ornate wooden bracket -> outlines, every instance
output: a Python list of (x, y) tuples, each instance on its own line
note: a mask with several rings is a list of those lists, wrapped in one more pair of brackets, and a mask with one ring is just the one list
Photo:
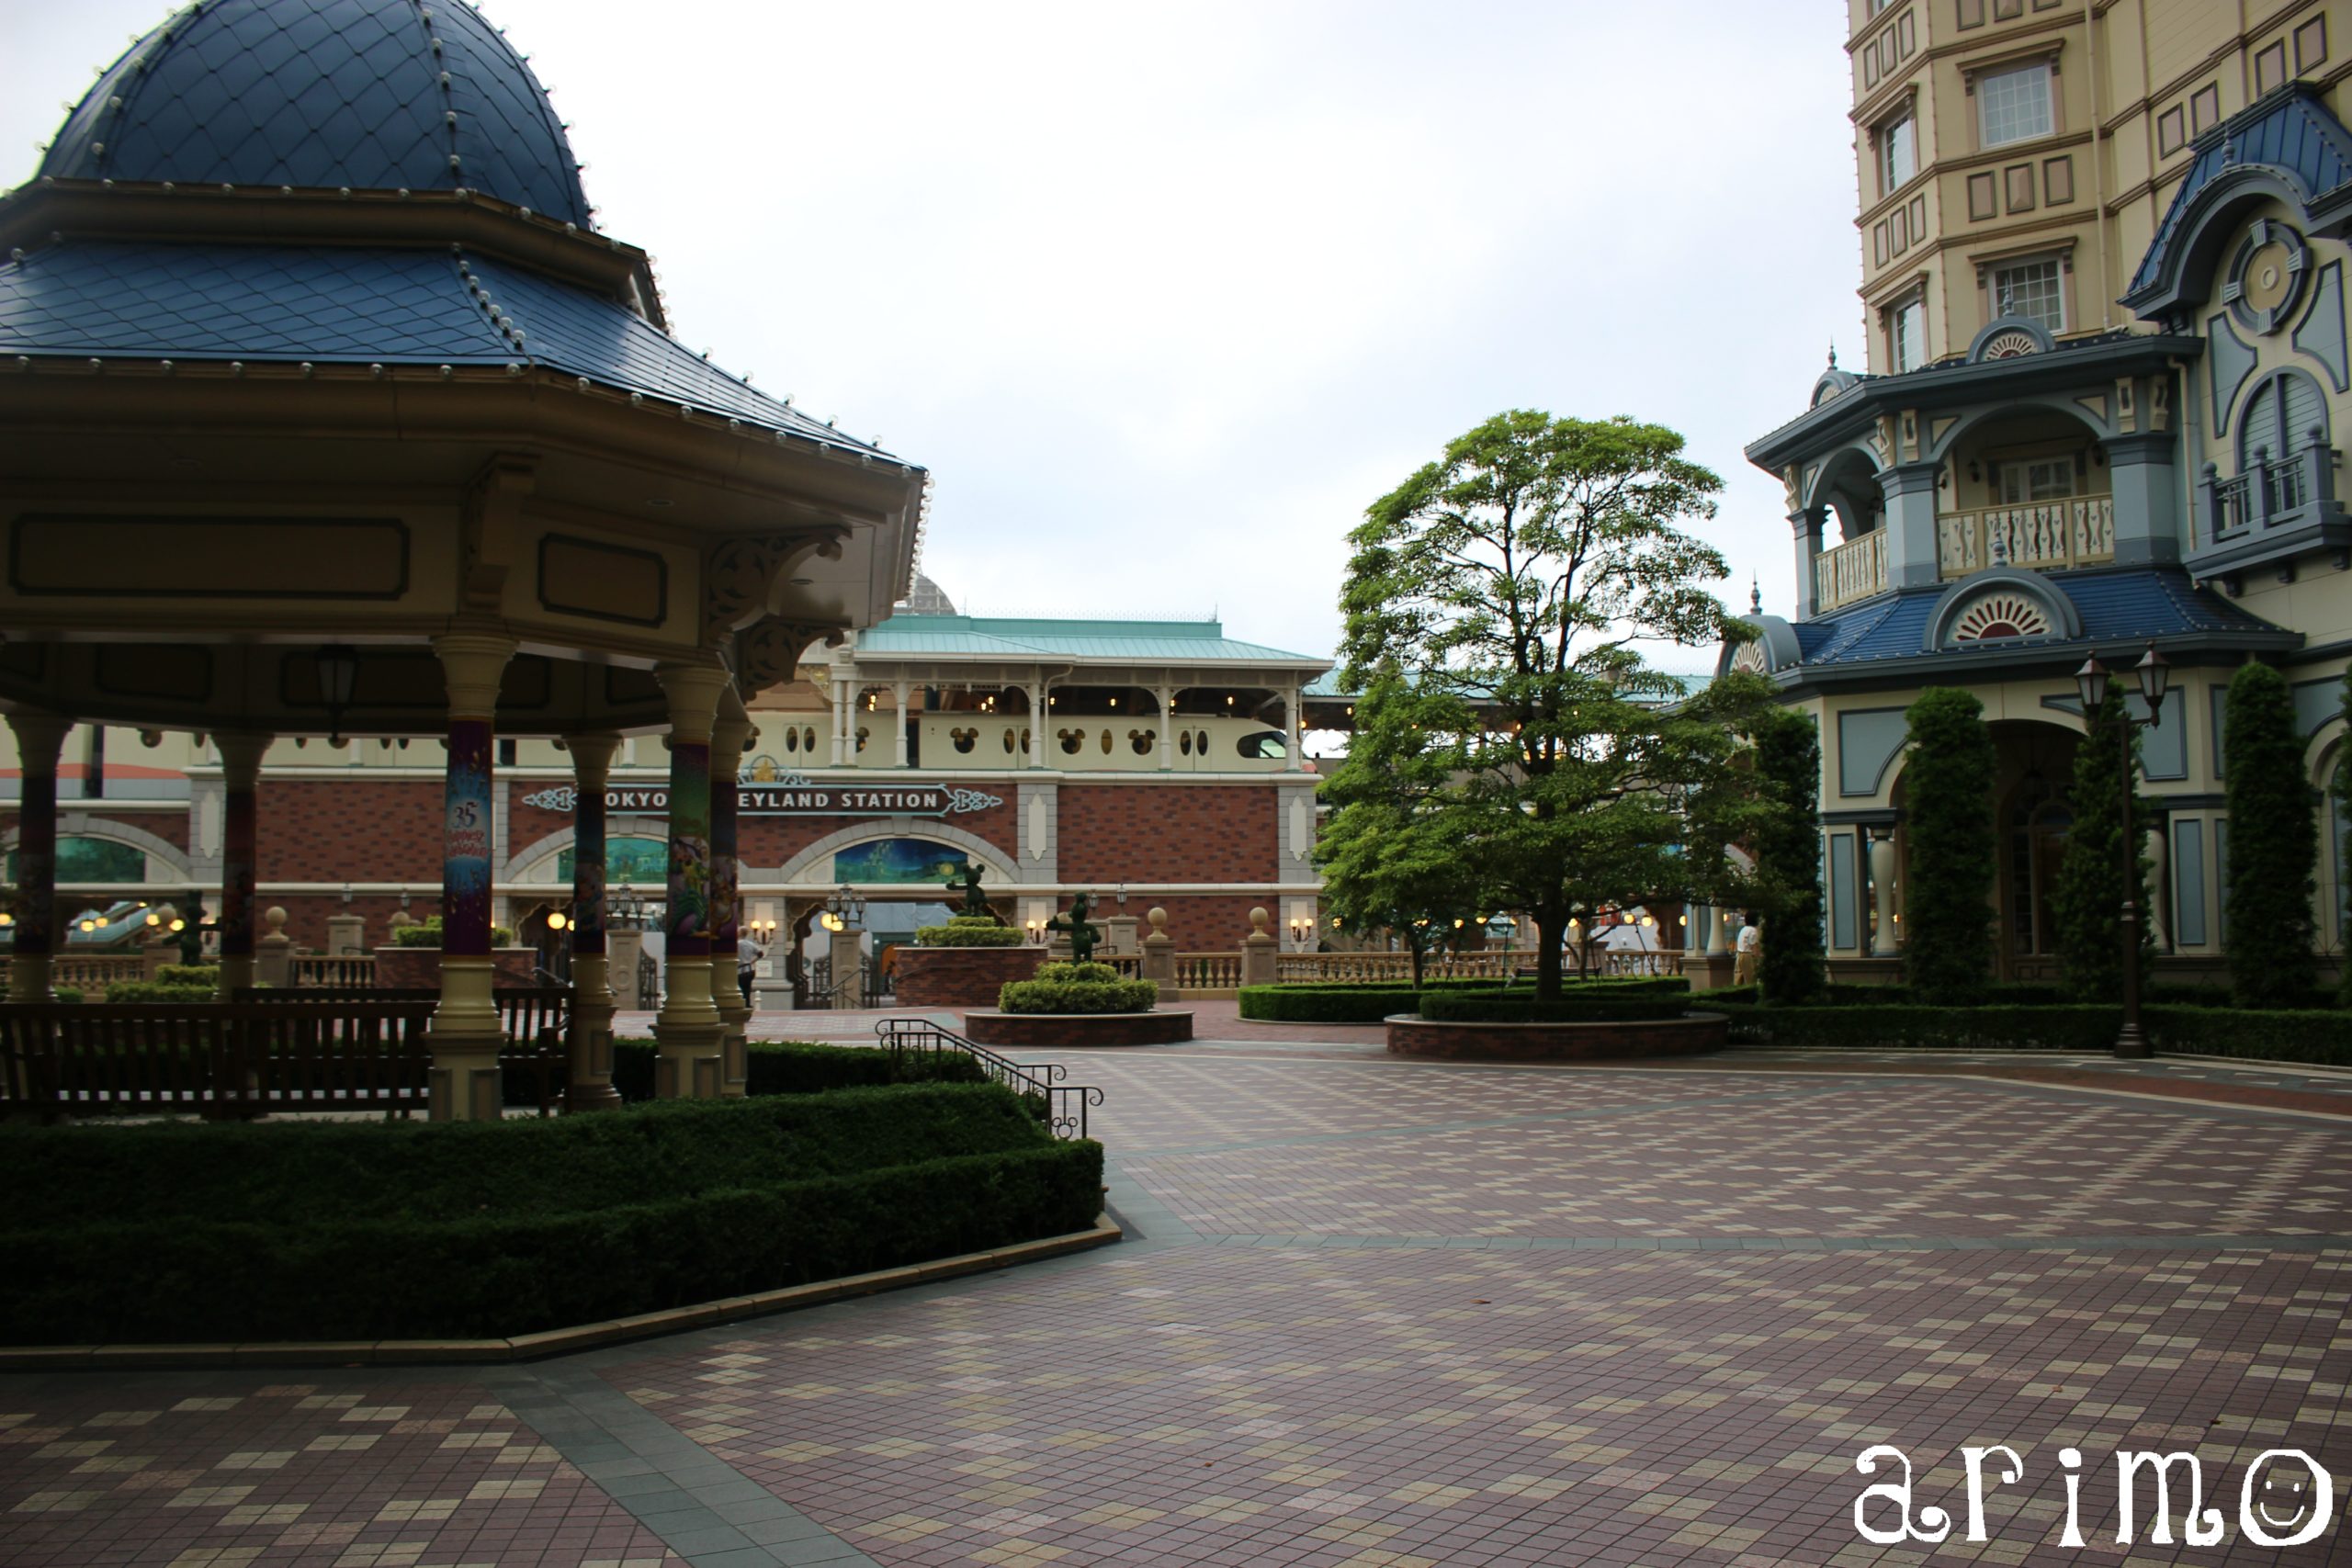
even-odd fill
[(766, 616), (734, 633), (732, 666), (739, 693), (747, 700), (768, 688), (793, 679), (803, 652), (816, 641), (838, 635), (838, 628)]
[(835, 529), (815, 534), (737, 536), (716, 541), (706, 556), (703, 630), (705, 643), (723, 646), (728, 633), (746, 627), (771, 610), (776, 580), (812, 552), (830, 559), (840, 559), (848, 532)]

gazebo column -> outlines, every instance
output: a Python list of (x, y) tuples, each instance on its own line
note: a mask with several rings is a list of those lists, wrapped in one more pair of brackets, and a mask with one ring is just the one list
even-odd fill
[(503, 1027), (493, 997), (494, 969), (491, 942), (493, 728), (500, 681), (517, 644), (490, 632), (459, 632), (435, 637), (432, 646), (443, 667), (450, 710), (447, 736), (440, 995), (429, 1029), (430, 1067), (429, 1114), (433, 1120), (496, 1120), (502, 1115), (499, 1057)]
[(215, 737), (224, 773), (222, 888), (220, 916), (220, 963), (216, 994), (224, 1001), (255, 982), (255, 900), (258, 784), (262, 760), (271, 739), (266, 735), (222, 733)]
[(656, 672), (668, 698), (670, 716), (669, 851), (663, 998), (653, 1029), (657, 1043), (656, 1088), (663, 1098), (714, 1097), (720, 1093), (724, 1022), (715, 1004), (711, 966), (713, 897), (711, 824), (711, 741), (718, 704), (730, 679), (715, 659), (707, 663), (662, 665)]
[(1163, 684), (1156, 692), (1160, 716), (1159, 733), (1158, 742), (1159, 772), (1172, 771), (1174, 750), (1174, 722), (1173, 706), (1177, 688)]
[(622, 1100), (611, 1083), (614, 997), (609, 985), (605, 936), (607, 851), (605, 795), (611, 761), (622, 742), (616, 734), (598, 733), (565, 737), (575, 776), (572, 908), (571, 911), (572, 1000), (565, 1110), (573, 1113), (617, 1108)]
[(51, 1001), (51, 975), (55, 932), (55, 857), (57, 829), (57, 771), (62, 743), (73, 726), (72, 719), (46, 713), (17, 712), (6, 716), (18, 748), (21, 774), (17, 887), (8, 992), (10, 1001)]
[(739, 703), (730, 698), (712, 728), (710, 783), (711, 895), (709, 976), (714, 1000), (723, 1026), (718, 1093), (736, 1098), (746, 1093), (748, 1029), (754, 1009), (742, 998), (737, 965), (740, 937), (739, 778), (741, 760), (753, 727)]

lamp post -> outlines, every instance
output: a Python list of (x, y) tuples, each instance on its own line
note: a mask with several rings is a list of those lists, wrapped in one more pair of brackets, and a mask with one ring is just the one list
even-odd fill
[[(2120, 922), (2123, 949), (2123, 1021), (2112, 1052), (2118, 1059), (2147, 1059), (2152, 1054), (2141, 1022), (2140, 930), (2137, 824), (2135, 820), (2132, 738), (2136, 728), (2159, 726), (2168, 679), (2168, 664), (2151, 644), (2133, 669), (2149, 716), (2138, 719), (2125, 707), (2119, 715), (2118, 731), (2121, 753), (2120, 786), (2123, 794), (2123, 816), (2120, 838), (2124, 893)], [(2109, 691), (2110, 672), (2094, 655), (2078, 670), (2076, 678), (2087, 731)]]

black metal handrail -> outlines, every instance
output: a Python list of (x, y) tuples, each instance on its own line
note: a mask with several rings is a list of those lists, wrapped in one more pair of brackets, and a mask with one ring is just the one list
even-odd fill
[(1103, 1103), (1104, 1091), (1098, 1086), (1067, 1084), (1067, 1067), (1057, 1062), (1024, 1066), (927, 1019), (896, 1017), (877, 1021), (875, 1031), (882, 1045), (898, 1056), (909, 1052), (960, 1053), (977, 1061), (989, 1079), (1024, 1096), (1035, 1095), (1046, 1102), (1048, 1127), (1057, 1138), (1088, 1137), (1088, 1110)]

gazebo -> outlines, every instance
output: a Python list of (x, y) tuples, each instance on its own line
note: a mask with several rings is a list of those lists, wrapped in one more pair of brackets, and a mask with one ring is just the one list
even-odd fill
[(463, 0), (198, 0), (129, 49), (72, 110), (32, 181), (0, 199), (0, 706), (20, 746), (23, 773), (11, 1002), (50, 998), (59, 739), (76, 718), (210, 736), (225, 772), (222, 994), (252, 982), (259, 758), (272, 737), (435, 736), (447, 745), (441, 987), (429, 1030), (431, 1114), (463, 1119), (499, 1114), (487, 840), (498, 735), (560, 738), (576, 769), (574, 1104), (606, 1101), (612, 999), (603, 976), (605, 773), (622, 735), (664, 732), (670, 748), (667, 983), (657, 1026), (663, 1094), (741, 1093), (744, 1011), (736, 997), (735, 774), (752, 732), (745, 699), (790, 674), (805, 648), (878, 621), (910, 584), (927, 480), (922, 471), (724, 373), (670, 336), (646, 253), (598, 230), (561, 123), (521, 54)]

